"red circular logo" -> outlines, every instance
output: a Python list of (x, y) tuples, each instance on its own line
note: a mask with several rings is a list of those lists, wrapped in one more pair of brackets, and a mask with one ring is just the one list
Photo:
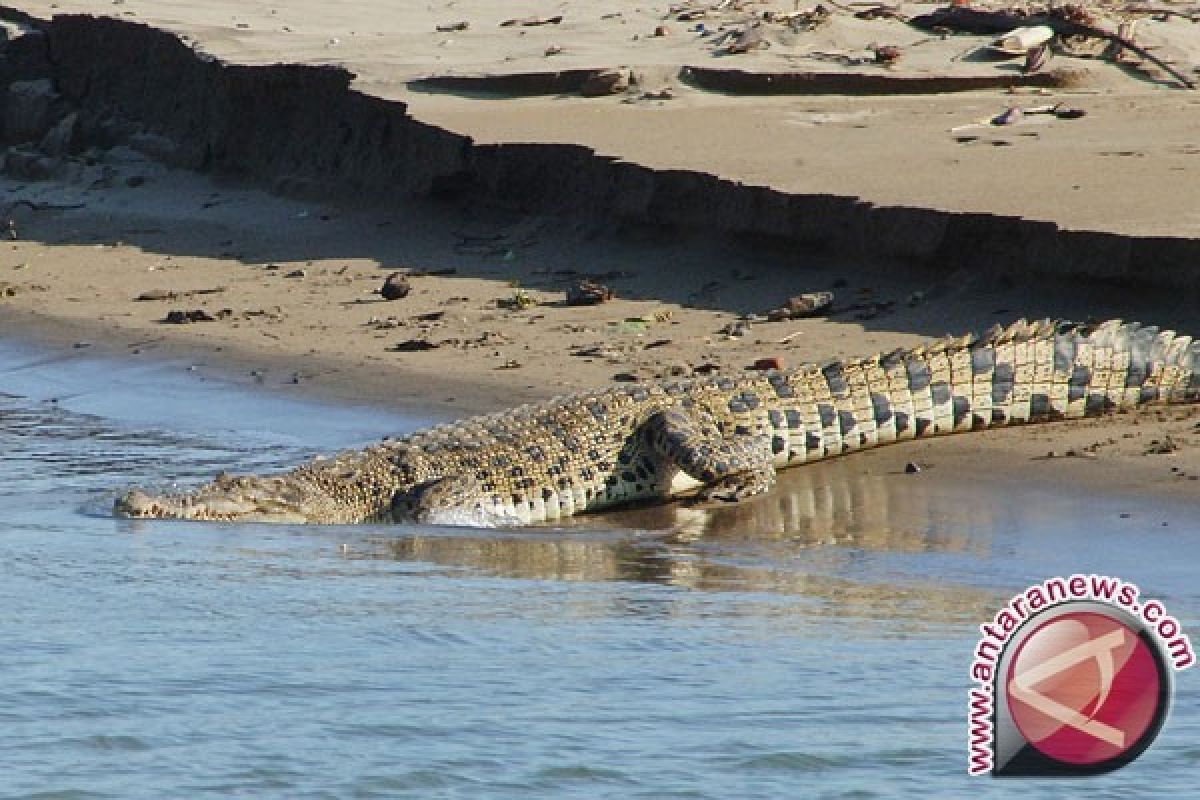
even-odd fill
[(1009, 666), (1005, 685), (1012, 719), (1026, 741), (1049, 758), (1064, 764), (1094, 765), (1120, 757), (1139, 745), (1148, 731), (1160, 718), (1164, 681), (1156, 655), (1138, 633), (1119, 620), (1099, 612), (1081, 611), (1059, 615), (1036, 628), (1020, 645)]

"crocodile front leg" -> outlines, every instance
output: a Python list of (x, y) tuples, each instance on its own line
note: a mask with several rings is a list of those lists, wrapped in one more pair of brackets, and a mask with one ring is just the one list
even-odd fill
[(391, 510), (393, 519), (398, 522), (411, 521), (421, 523), (437, 522), (439, 516), (449, 513), (462, 512), (484, 513), (485, 495), (479, 484), (471, 475), (459, 474), (436, 479), (397, 493), (392, 497)]
[(769, 490), (775, 478), (769, 437), (744, 434), (727, 436), (714, 429), (706, 430), (684, 411), (669, 410), (656, 413), (647, 422), (648, 435), (653, 447), (664, 460), (676, 466), (687, 475), (703, 485), (696, 497), (702, 502), (711, 501), (734, 502)]

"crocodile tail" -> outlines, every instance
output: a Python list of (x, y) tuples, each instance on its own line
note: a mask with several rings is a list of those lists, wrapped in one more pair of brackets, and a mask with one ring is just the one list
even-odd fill
[(822, 447), (809, 446), (808, 458), (924, 436), (981, 429), (996, 426), (1085, 417), (1150, 403), (1180, 403), (1200, 400), (1200, 345), (1187, 336), (1117, 320), (1091, 326), (1052, 320), (1018, 321), (1006, 327), (996, 327), (980, 336), (949, 338), (908, 350), (900, 350), (863, 361), (828, 365), (821, 372), (832, 404), (819, 429)]
[(1195, 401), (1200, 395), (1200, 344), (1170, 331), (1114, 320), (1092, 326), (1051, 320), (1019, 321), (1005, 328), (996, 327), (966, 347), (931, 348), (907, 364), (915, 404), (923, 408), (928, 394), (929, 415), (917, 414), (914, 435), (920, 435), (925, 427), (935, 433), (1090, 416), (1150, 403), (1178, 403)]
[(857, 361), (838, 361), (766, 379), (773, 391), (763, 418), (778, 468), (907, 439), (1000, 426), (1092, 416), (1149, 403), (1180, 403), (1200, 401), (1200, 343), (1170, 331), (1118, 321), (1087, 325), (1052, 320), (1018, 321), (1007, 327), (996, 327), (981, 335), (950, 338)]

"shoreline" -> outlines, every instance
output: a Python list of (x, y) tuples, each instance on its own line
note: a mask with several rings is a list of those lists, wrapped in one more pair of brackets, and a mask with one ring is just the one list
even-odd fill
[[(961, 485), (993, 484), (1002, 492), (1005, 485), (1031, 484), (1058, 487), (1067, 492), (1144, 499), (1158, 497), (1170, 502), (1196, 503), (1200, 471), (1200, 451), (1187, 436), (1200, 430), (1200, 406), (1155, 406), (1130, 413), (1073, 421), (1009, 427), (938, 436), (881, 447), (792, 468), (812, 473), (811, 481), (845, 482), (847, 476), (900, 475), (906, 480), (945, 481)], [(313, 365), (307, 357), (232, 347), (213, 348), (195, 341), (175, 340), (139, 354), (138, 359), (153, 359), (160, 367), (188, 372), (198, 367), (207, 378), (249, 391), (266, 392), (309, 402), (352, 406), (368, 413), (373, 409), (419, 419), (419, 428), (471, 415), (501, 411), (519, 403), (497, 402), (496, 386), (468, 378), (462, 381), (423, 383), (423, 388), (397, 396), (369, 367), (359, 364), (297, 384), (271, 378)], [(70, 357), (129, 361), (128, 347), (140, 341), (133, 331), (112, 332), (96, 326), (28, 315), (22, 321), (10, 313), (0, 313), (0, 336), (22, 347)], [(640, 523), (663, 519), (661, 511), (632, 509), (607, 512)], [(1180, 449), (1167, 455), (1137, 452), (1147, 441), (1160, 441), (1169, 436)], [(920, 475), (902, 476), (909, 463), (920, 466)], [(98, 333), (109, 333), (109, 341), (99, 342), (85, 337)], [(456, 402), (448, 403), (439, 396), (456, 391)], [(532, 393), (524, 402), (536, 402), (550, 398)]]

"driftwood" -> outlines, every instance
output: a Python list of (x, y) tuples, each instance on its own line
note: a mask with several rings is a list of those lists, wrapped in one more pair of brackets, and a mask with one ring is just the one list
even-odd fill
[(1174, 16), (1194, 22), (1200, 19), (1200, 12), (1194, 10), (1190, 11), (1181, 11), (1159, 6), (1133, 6), (1120, 9), (1122, 13), (1129, 14), (1145, 14), (1154, 16), (1165, 17)]
[(1045, 17), (1021, 15), (1004, 11), (982, 11), (965, 7), (954, 6), (937, 9), (930, 13), (917, 16), (910, 19), (908, 23), (922, 30), (933, 31), (937, 29), (948, 29), (952, 31), (976, 34), (1004, 33), (1019, 27), (1042, 24), (1053, 26)]
[(1177, 69), (1134, 42), (1115, 33), (1111, 33), (1090, 25), (1047, 14), (1021, 15), (1004, 11), (985, 11), (953, 6), (912, 18), (910, 24), (923, 30), (948, 29), (953, 31), (980, 34), (1005, 33), (1019, 27), (1042, 25), (1050, 27), (1057, 34), (1066, 36), (1079, 35), (1107, 40), (1134, 53), (1159, 67), (1188, 89), (1196, 89), (1196, 83)]

